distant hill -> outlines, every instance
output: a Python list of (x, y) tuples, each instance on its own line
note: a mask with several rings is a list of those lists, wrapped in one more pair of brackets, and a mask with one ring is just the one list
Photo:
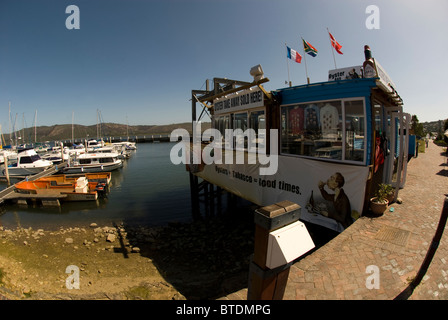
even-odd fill
[[(73, 134), (75, 140), (91, 138), (97, 138), (97, 131), (100, 137), (108, 138), (109, 137), (130, 137), (130, 138), (160, 134), (170, 134), (174, 129), (181, 128), (185, 129), (191, 133), (192, 122), (186, 122), (184, 123), (161, 125), (129, 125), (113, 123), (103, 123), (99, 125), (94, 125), (86, 126), (77, 124), (73, 125)], [(36, 127), (36, 138), (37, 142), (71, 140), (72, 136), (72, 124), (62, 124), (64, 125), (42, 126)], [(17, 136), (21, 138), (18, 143), (31, 143), (35, 141), (35, 131), (34, 126), (17, 131), (13, 137)], [(9, 134), (3, 134), (4, 143), (9, 144)], [(210, 127), (210, 123), (202, 123), (202, 131)]]
[(437, 132), (442, 131), (444, 125), (444, 121), (446, 120), (437, 120), (439, 121), (423, 122), (421, 123), (423, 126), (425, 132), (428, 132), (426, 133), (432, 132), (436, 133)]

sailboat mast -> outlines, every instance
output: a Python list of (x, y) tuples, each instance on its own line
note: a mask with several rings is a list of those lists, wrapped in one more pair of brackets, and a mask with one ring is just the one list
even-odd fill
[(74, 142), (74, 111), (72, 111), (72, 139), (71, 141), (73, 145)]
[(11, 118), (11, 102), (9, 102), (9, 116), (8, 114), (9, 122), (9, 142), (12, 147), (12, 135)]
[(37, 121), (37, 108), (35, 111), (34, 127), (35, 143), (37, 142), (37, 127), (36, 129)]
[(97, 108), (97, 125), (96, 123), (97, 129), (97, 140), (99, 140), (99, 131), (98, 116), (99, 111)]

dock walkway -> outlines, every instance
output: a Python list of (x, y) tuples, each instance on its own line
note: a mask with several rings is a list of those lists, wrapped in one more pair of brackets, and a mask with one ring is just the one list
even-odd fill
[[(361, 217), (346, 230), (328, 243), (311, 254), (300, 260), (291, 267), (287, 285), (283, 300), (322, 300), (326, 299), (341, 300), (363, 299), (378, 300), (406, 299), (417, 300), (448, 300), (448, 229), (446, 225), (434, 256), (421, 281), (414, 290), (409, 290), (409, 285), (421, 271), (421, 267), (430, 249), (434, 248), (433, 241), (440, 220), (445, 199), (448, 193), (448, 169), (447, 158), (442, 148), (430, 143), (429, 148), (408, 163), (407, 180), (405, 186), (399, 193), (399, 197), (403, 200), (402, 204), (392, 204), (393, 211), (387, 210), (383, 216), (374, 218)], [(233, 300), (247, 300), (247, 288), (221, 298)], [(379, 286), (373, 286), (376, 282)], [(374, 275), (379, 277), (374, 279)]]

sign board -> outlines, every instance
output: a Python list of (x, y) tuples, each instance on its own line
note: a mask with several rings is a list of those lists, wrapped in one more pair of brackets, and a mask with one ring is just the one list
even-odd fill
[[(265, 206), (285, 200), (291, 201), (300, 205), (302, 209), (300, 219), (338, 231), (343, 231), (346, 225), (345, 218), (357, 219), (362, 212), (364, 201), (366, 183), (369, 171), (368, 167), (334, 163), (303, 158), (278, 155), (278, 170), (274, 175), (259, 175), (260, 163), (250, 164), (249, 159), (246, 164), (217, 164), (205, 165), (200, 172), (194, 173), (198, 176), (237, 195), (258, 205)], [(342, 176), (345, 182), (338, 191), (338, 196), (334, 196), (336, 192), (328, 187), (327, 182), (336, 174)], [(232, 151), (223, 150), (223, 153)], [(321, 181), (326, 184), (323, 187)]]
[(382, 86), (384, 90), (390, 93), (391, 92), (393, 92), (393, 90), (391, 87), (391, 86), (396, 90), (395, 84), (393, 82), (382, 66), (375, 60), (376, 69), (377, 71), (377, 75), (379, 79), (379, 82)]
[(315, 247), (314, 243), (304, 224), (300, 220), (269, 233), (267, 253), (266, 262), (266, 266), (271, 269), (284, 265), (300, 257)]
[(331, 81), (342, 80), (351, 79), (362, 78), (362, 66), (353, 66), (351, 67), (341, 68), (330, 70), (329, 71), (328, 76), (328, 80)]
[(393, 93), (396, 88), (395, 84), (393, 82), (382, 66), (377, 62), (379, 61), (374, 60), (374, 64), (370, 61), (366, 61), (364, 64), (364, 77), (367, 78), (378, 78), (377, 83), (377, 84), (380, 88), (386, 92), (391, 93)]
[(250, 88), (250, 89), (227, 95), (223, 97), (213, 100), (214, 113), (215, 115), (220, 114), (240, 111), (264, 106), (264, 95), (262, 91), (257, 87), (255, 88)]

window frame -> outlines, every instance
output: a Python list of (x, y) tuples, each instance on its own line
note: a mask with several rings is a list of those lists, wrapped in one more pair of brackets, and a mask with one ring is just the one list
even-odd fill
[[(280, 106), (279, 119), (280, 126), (279, 127), (280, 132), (279, 137), (280, 142), (279, 149), (279, 154), (283, 156), (287, 156), (303, 158), (322, 161), (334, 162), (347, 164), (362, 165), (366, 166), (367, 148), (367, 122), (366, 97), (363, 96), (359, 97), (337, 98), (322, 100), (315, 100), (298, 102), (282, 105)], [(342, 135), (342, 154), (341, 159), (330, 159), (322, 157), (318, 157), (307, 155), (303, 155), (288, 153), (282, 151), (283, 136), (282, 131), (283, 130), (282, 123), (283, 108), (299, 105), (304, 105), (333, 102), (335, 101), (340, 101), (341, 105), (342, 129), (341, 127)], [(363, 126), (364, 136), (363, 161), (348, 160), (344, 158), (346, 158), (346, 119), (345, 102), (349, 101), (361, 101), (363, 106)]]
[[(219, 119), (221, 118), (228, 117), (229, 124), (229, 128), (225, 129), (235, 130), (235, 115), (246, 114), (246, 128), (243, 132), (249, 129), (255, 129), (251, 127), (251, 123), (250, 118), (252, 113), (258, 112), (262, 111), (264, 115), (265, 125), (266, 127), (267, 123), (267, 119), (266, 106), (261, 106), (263, 107), (258, 107), (254, 108), (239, 110), (234, 112), (222, 113), (213, 116), (213, 128), (220, 130), (219, 125)], [(248, 144), (244, 142), (244, 148), (239, 147), (237, 148), (235, 141), (231, 141), (231, 148), (224, 143), (221, 144), (224, 149), (228, 149), (242, 151), (248, 151)], [(220, 131), (222, 139), (222, 142), (227, 142), (225, 139), (226, 138), (225, 133)], [(256, 150), (258, 150), (258, 143), (256, 146)], [(258, 136), (258, 132), (256, 132), (257, 138)], [(244, 139), (248, 139), (245, 136)]]

